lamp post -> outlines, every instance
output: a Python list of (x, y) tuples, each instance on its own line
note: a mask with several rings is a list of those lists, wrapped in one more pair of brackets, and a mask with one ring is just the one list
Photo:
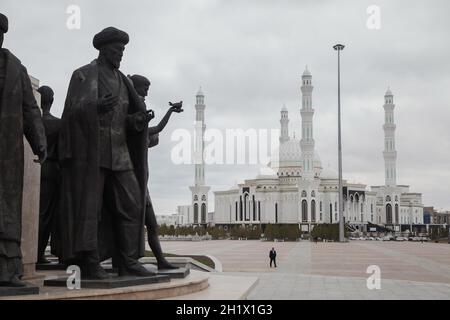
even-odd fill
[(343, 193), (342, 170), (342, 156), (341, 133), (341, 117), (340, 94), (340, 51), (344, 50), (344, 45), (340, 44), (336, 44), (333, 48), (338, 52), (338, 171), (339, 191), (338, 189), (339, 195), (339, 241), (344, 242), (344, 227), (343, 206)]

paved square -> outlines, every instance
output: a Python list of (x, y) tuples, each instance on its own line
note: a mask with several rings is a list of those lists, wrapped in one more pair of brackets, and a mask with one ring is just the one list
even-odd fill
[[(177, 254), (191, 254), (212, 255), (222, 263), (223, 275), (259, 276), (259, 284), (249, 293), (248, 299), (450, 299), (450, 244), (406, 242), (352, 241), (348, 243), (275, 242), (226, 240), (196, 242), (162, 241), (164, 251)], [(369, 276), (366, 272), (369, 265), (378, 265), (381, 271), (381, 290), (369, 290), (366, 283)], [(268, 254), (271, 247), (276, 247), (278, 268), (270, 268)]]

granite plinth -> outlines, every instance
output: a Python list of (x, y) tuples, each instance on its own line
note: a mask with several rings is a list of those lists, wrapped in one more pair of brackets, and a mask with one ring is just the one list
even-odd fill
[[(190, 268), (186, 266), (175, 269), (165, 269), (159, 270), (156, 265), (150, 264), (143, 264), (143, 265), (147, 270), (156, 274), (157, 275), (169, 276), (172, 279), (182, 279), (187, 277), (190, 273)], [(109, 273), (113, 273), (117, 271), (113, 269), (111, 264), (102, 264), (102, 267)]]
[(67, 268), (68, 267), (64, 264), (61, 264), (57, 262), (52, 262), (48, 263), (37, 263), (36, 266), (36, 270), (46, 271), (49, 270), (66, 270)]
[(14, 287), (0, 286), (0, 297), (10, 296), (31, 295), (39, 294), (39, 287), (36, 286), (26, 282), (26, 286), (22, 287)]
[[(166, 282), (170, 282), (170, 277), (163, 275), (157, 275), (153, 276), (144, 277), (126, 276), (121, 277), (117, 276), (114, 276), (108, 279), (99, 280), (97, 279), (81, 279), (81, 288), (100, 289), (110, 289), (143, 285), (153, 284), (157, 283)], [(44, 281), (44, 286), (67, 287), (67, 276), (58, 276), (54, 277), (47, 277)]]

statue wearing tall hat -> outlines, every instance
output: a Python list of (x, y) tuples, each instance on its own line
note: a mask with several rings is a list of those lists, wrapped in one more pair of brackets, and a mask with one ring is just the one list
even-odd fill
[(23, 135), (27, 139), (35, 155), (39, 158), (38, 162), (43, 163), (47, 156), (46, 138), (39, 108), (34, 97), (30, 80), (26, 69), (17, 58), (8, 50), (2, 47), (5, 34), (8, 30), (8, 18), (0, 13), (0, 286), (18, 287), (26, 285), (20, 280), (22, 275), (21, 244), (22, 210), (23, 177), (24, 169), (24, 148)]
[(81, 268), (81, 276), (85, 278), (104, 279), (109, 276), (100, 265), (101, 260), (114, 256), (119, 268), (119, 275), (148, 276), (153, 274), (145, 269), (137, 260), (144, 255), (144, 217), (147, 176), (147, 137), (148, 123), (152, 117), (145, 107), (135, 90), (132, 83), (119, 69), (125, 47), (129, 40), (128, 34), (113, 27), (109, 27), (96, 34), (93, 40), (93, 45), (99, 52), (98, 58), (73, 72), (63, 111), (58, 150), (62, 175), (60, 217), (62, 259), (64, 263), (77, 263)]

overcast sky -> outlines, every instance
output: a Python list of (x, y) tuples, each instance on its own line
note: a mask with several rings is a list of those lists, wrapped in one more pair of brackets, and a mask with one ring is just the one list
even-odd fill
[[(342, 54), (343, 162), (344, 178), (369, 185), (384, 184), (383, 137), (382, 125), (384, 121), (383, 96), (389, 85), (394, 95), (397, 128), (396, 135), (398, 184), (411, 184), (411, 191), (423, 193), (423, 204), (450, 209), (450, 43), (448, 39), (450, 3), (446, 1), (367, 1), (229, 0), (101, 1), (1, 0), (0, 11), (9, 17), (10, 29), (5, 38), (4, 46), (18, 56), (31, 74), (55, 90), (54, 115), (61, 116), (71, 72), (96, 58), (97, 52), (92, 46), (93, 35), (105, 27), (114, 26), (129, 32), (130, 42), (126, 48), (121, 69), (126, 74), (144, 74), (152, 80), (148, 103), (159, 120), (167, 108), (167, 101), (183, 100), (185, 113), (174, 115), (160, 139), (160, 145), (150, 150), (150, 191), (157, 214), (174, 213), (177, 205), (190, 203), (189, 186), (193, 184), (194, 171), (191, 165), (173, 165), (169, 154), (175, 143), (170, 138), (174, 129), (193, 127), (195, 94), (201, 84), (205, 94), (207, 127), (223, 130), (234, 128), (278, 129), (281, 106), (285, 103), (289, 110), (291, 130), (299, 137), (300, 128), (301, 74), (307, 64), (313, 76), (314, 135), (317, 150), (324, 166), (337, 167), (337, 56), (331, 46), (339, 42), (347, 45)], [(206, 168), (206, 180), (213, 190), (221, 190), (258, 174), (259, 167), (246, 165), (215, 165)], [(69, 30), (66, 26), (68, 5), (77, 4), (81, 10), (81, 29)], [(367, 29), (367, 7), (376, 4), (381, 8), (381, 30)], [(213, 210), (213, 194), (208, 209)]]

